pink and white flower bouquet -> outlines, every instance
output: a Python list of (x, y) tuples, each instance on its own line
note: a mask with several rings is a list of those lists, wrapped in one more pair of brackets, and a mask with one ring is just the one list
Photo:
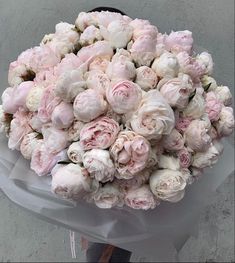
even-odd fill
[(213, 76), (213, 63), (212, 56), (206, 52), (195, 54), (192, 34), (189, 30), (173, 32), (169, 34), (159, 32), (157, 27), (150, 24), (149, 20), (133, 19), (125, 15), (102, 11), (102, 12), (79, 13), (74, 25), (62, 22), (56, 25), (55, 32), (44, 36), (40, 45), (22, 52), (16, 60), (10, 64), (8, 78), (9, 85), (2, 94), (2, 105), (0, 105), (0, 132), (5, 132), (8, 139), (8, 147), (12, 150), (18, 150), (30, 163), (31, 169), (39, 176), (51, 176), (51, 191), (62, 198), (92, 202), (100, 208), (121, 207), (125, 205), (135, 209), (154, 209), (161, 201), (178, 202), (184, 197), (186, 187), (198, 178), (196, 171), (202, 173), (204, 168), (210, 167), (216, 163), (223, 151), (222, 138), (231, 134), (234, 128), (234, 119), (231, 93), (227, 86), (218, 86)]

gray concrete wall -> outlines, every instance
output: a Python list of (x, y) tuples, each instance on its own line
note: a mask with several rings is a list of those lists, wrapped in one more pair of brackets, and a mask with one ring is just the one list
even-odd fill
[[(215, 77), (220, 84), (228, 85), (234, 93), (234, 0), (228, 0), (118, 0), (102, 1), (78, 0), (0, 0), (0, 91), (7, 86), (7, 73), (9, 63), (15, 59), (20, 52), (39, 43), (44, 34), (54, 31), (54, 25), (62, 20), (73, 24), (78, 13), (82, 11), (86, 11), (98, 6), (111, 6), (121, 9), (130, 16), (148, 19), (159, 28), (160, 32), (188, 29), (193, 32), (195, 43), (212, 53), (215, 64)], [(12, 261), (40, 261), (71, 262), (69, 243), (69, 234), (68, 230), (46, 223), (11, 203), (1, 192), (0, 197), (0, 258), (1, 262)], [(234, 179), (231, 175), (214, 195), (214, 202), (201, 214), (200, 228), (198, 237), (189, 239), (180, 253), (179, 258), (181, 262), (209, 261), (214, 262), (234, 262), (234, 252), (233, 248), (234, 242)], [(85, 259), (83, 254), (80, 250), (79, 236), (77, 233), (77, 249), (79, 253), (77, 261), (81, 262)], [(142, 255), (135, 260), (145, 261), (146, 255)]]

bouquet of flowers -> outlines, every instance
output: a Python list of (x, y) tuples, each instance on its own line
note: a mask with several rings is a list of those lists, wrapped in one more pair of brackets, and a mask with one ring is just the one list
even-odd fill
[(2, 104), (0, 108), (0, 131), (5, 132), (8, 137), (8, 147), (13, 150), (19, 150), (24, 157), (30, 160), (31, 169), (39, 176), (51, 176), (51, 190), (61, 198), (91, 201), (101, 208), (121, 207), (126, 205), (134, 209), (154, 209), (162, 201), (179, 202), (184, 196), (186, 186), (192, 183), (203, 174), (203, 169), (216, 163), (224, 150), (220, 139), (233, 133), (234, 123), (233, 110), (231, 106), (232, 96), (227, 86), (218, 86), (215, 79), (211, 76), (213, 71), (213, 63), (211, 55), (205, 51), (197, 55), (193, 49), (192, 33), (187, 30), (162, 34), (148, 20), (136, 19), (117, 13), (104, 11), (90, 13), (80, 12), (74, 25), (62, 22), (56, 25), (55, 32), (44, 36), (40, 45), (22, 52), (16, 60), (10, 64), (8, 79), (10, 87), (6, 88), (2, 95)]

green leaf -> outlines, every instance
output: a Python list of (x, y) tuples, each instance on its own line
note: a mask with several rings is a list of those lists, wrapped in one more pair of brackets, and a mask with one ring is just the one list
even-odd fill
[(206, 93), (210, 87), (212, 83), (210, 83), (208, 84), (207, 85), (203, 87)]
[(60, 161), (56, 164), (68, 164), (72, 162), (66, 161)]

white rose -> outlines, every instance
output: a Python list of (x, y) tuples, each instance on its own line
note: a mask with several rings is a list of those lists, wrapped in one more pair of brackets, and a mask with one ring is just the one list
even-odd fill
[(178, 75), (179, 69), (179, 64), (177, 59), (175, 55), (171, 53), (167, 52), (164, 52), (160, 57), (155, 59), (151, 67), (157, 74), (161, 78), (169, 76), (170, 77), (175, 77)]
[(185, 190), (188, 180), (190, 176), (189, 171), (175, 171), (168, 169), (164, 169), (162, 170), (158, 170), (153, 173), (150, 178), (150, 186), (151, 190), (155, 196), (162, 200), (172, 202), (177, 202), (181, 200), (184, 196)]
[(93, 149), (91, 150), (86, 152), (83, 156), (83, 164), (90, 174), (93, 177), (98, 181), (100, 181), (104, 183), (108, 181), (112, 181), (116, 172), (113, 162), (110, 157), (109, 151), (100, 149)]
[(52, 173), (52, 179), (51, 186), (52, 192), (66, 199), (78, 199), (82, 197), (88, 192), (92, 191), (92, 180), (86, 170), (79, 165), (77, 164), (71, 164), (73, 163), (64, 166), (61, 166)]
[(170, 134), (174, 126), (175, 122), (174, 113), (172, 109), (160, 93), (158, 90), (148, 91), (144, 96), (137, 111), (133, 113), (130, 119), (130, 124), (133, 130), (137, 133), (145, 137), (149, 140), (150, 139), (160, 139), (164, 135)]
[(229, 107), (222, 107), (222, 109), (219, 116), (219, 120), (215, 122), (214, 121), (214, 125), (216, 129), (219, 136), (228, 136), (233, 132), (234, 126), (234, 121), (233, 108)]
[(91, 198), (94, 202), (99, 208), (108, 209), (113, 207), (116, 206), (122, 207), (124, 203), (124, 196), (122, 192), (120, 192), (119, 188), (115, 185), (108, 183), (103, 186), (104, 187), (99, 188), (99, 190), (93, 194), (91, 194)]
[(26, 135), (25, 135), (21, 143), (20, 148), (21, 153), (25, 159), (31, 159), (33, 151), (42, 140), (41, 140), (37, 138), (39, 135), (37, 132), (33, 132)]
[(202, 86), (205, 87), (209, 85), (210, 83), (210, 86), (208, 90), (209, 91), (215, 91), (217, 88), (217, 84), (215, 79), (210, 76), (206, 75), (204, 75), (201, 80)]
[(142, 209), (144, 210), (153, 209), (161, 202), (158, 202), (153, 194), (150, 190), (149, 186), (148, 185), (144, 185), (137, 189), (130, 189), (125, 196), (125, 204), (130, 207), (134, 209)]
[(102, 40), (102, 36), (99, 28), (98, 28), (93, 25), (91, 25), (86, 28), (80, 36), (80, 37), (79, 41), (82, 46), (85, 45), (90, 45), (94, 43), (96, 41)]
[(128, 25), (128, 23), (122, 20), (117, 20), (112, 22), (108, 25), (107, 29), (107, 31), (105, 27), (101, 26), (100, 25), (101, 31), (101, 33), (106, 40), (108, 40), (112, 47), (117, 48), (124, 48), (126, 47), (128, 42), (131, 40), (133, 32), (133, 28), (132, 27)]
[(176, 170), (180, 170), (180, 162), (178, 158), (168, 155), (161, 154), (163, 155), (160, 155), (158, 163), (158, 167), (161, 168), (173, 170), (178, 171)]
[(186, 117), (190, 117), (196, 119), (200, 118), (203, 115), (205, 111), (205, 100), (202, 94), (201, 89), (202, 88), (197, 88), (196, 91), (196, 93), (187, 106), (183, 111), (183, 116)]
[(229, 88), (226, 86), (218, 86), (214, 91), (220, 101), (226, 106), (228, 106), (232, 104), (232, 95)]
[(40, 86), (34, 86), (29, 92), (26, 99), (26, 104), (27, 108), (31, 111), (37, 111), (39, 107), (41, 99), (43, 95), (44, 89), (44, 87)]
[(73, 142), (69, 147), (67, 151), (68, 158), (73, 162), (76, 163), (82, 163), (82, 158), (84, 154), (85, 153), (80, 144), (80, 142)]
[(197, 60), (204, 65), (206, 70), (205, 73), (209, 75), (211, 75), (213, 72), (213, 63), (212, 56), (207, 52), (202, 52), (201, 54), (197, 55), (196, 60)]
[(200, 169), (203, 168), (214, 165), (218, 160), (223, 151), (223, 146), (221, 142), (219, 141), (214, 141), (211, 145), (206, 152), (197, 152), (193, 157), (193, 161), (192, 166)]

